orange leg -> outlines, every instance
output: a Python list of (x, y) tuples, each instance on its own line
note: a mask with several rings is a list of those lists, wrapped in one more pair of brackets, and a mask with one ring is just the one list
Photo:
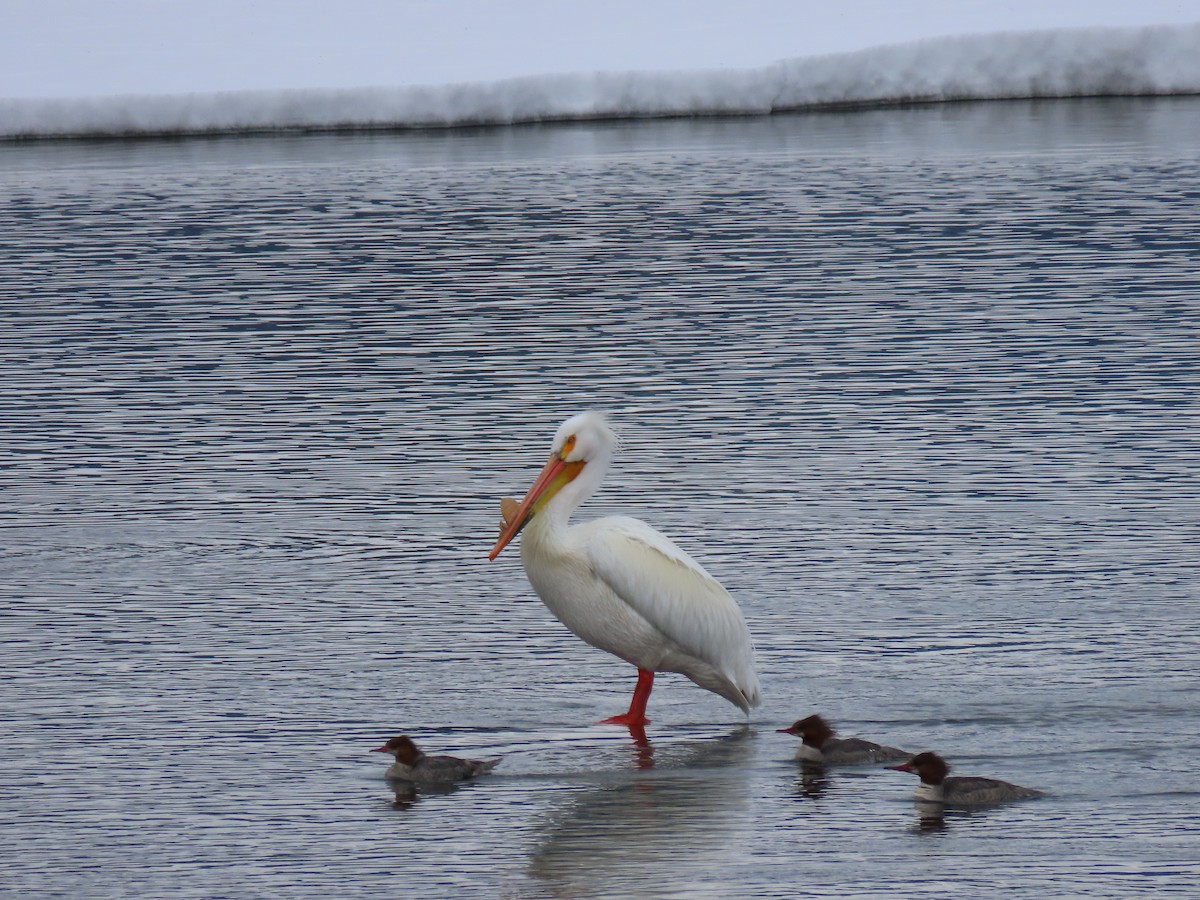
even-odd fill
[(654, 672), (638, 668), (638, 679), (628, 712), (625, 714), (614, 716), (604, 720), (600, 724), (609, 724), (624, 725), (629, 727), (642, 726), (650, 722), (645, 716), (646, 706), (653, 686)]

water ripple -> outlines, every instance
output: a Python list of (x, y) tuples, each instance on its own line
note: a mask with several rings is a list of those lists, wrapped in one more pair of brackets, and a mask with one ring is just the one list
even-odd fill
[[(6, 785), (0, 811), (10, 889), (29, 895), (225, 897), (246, 890), (376, 897), (402, 883), (425, 896), (747, 896), (1027, 892), (1108, 896), (1189, 890), (1197, 875), (1193, 778), (1200, 530), (1200, 291), (1196, 100), (974, 106), (731, 122), (669, 122), (430, 136), (285, 139), (59, 148), (2, 147), (0, 355), (0, 460)], [(620, 461), (588, 511), (638, 514), (674, 536), (735, 592), (754, 631), (767, 704), (743, 731), (729, 706), (668, 675), (656, 690), (649, 748), (589, 722), (620, 709), (632, 684), (627, 666), (580, 645), (532, 597), (514, 556), (487, 563), (500, 496), (525, 490), (560, 419), (585, 405), (610, 409), (623, 434)], [(839, 772), (805, 784), (777, 727), (815, 708), (862, 735), (945, 752), (959, 768), (1043, 787), (1048, 800), (920, 828), (899, 773)], [(393, 798), (367, 749), (402, 730), (441, 750), (507, 756), (495, 776), (448, 794)]]

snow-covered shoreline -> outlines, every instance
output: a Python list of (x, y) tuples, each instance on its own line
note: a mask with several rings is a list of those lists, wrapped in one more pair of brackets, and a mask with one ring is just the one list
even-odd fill
[(44, 99), (0, 99), (0, 139), (172, 136), (288, 131), (371, 130), (511, 124), (570, 120), (764, 114), (795, 110), (968, 100), (1200, 94), (1200, 23), (1191, 25), (1109, 29), (1063, 29), (938, 38), (838, 54), (786, 60), (759, 69), (573, 74), (516, 78), (494, 82), (385, 88), (315, 89)]

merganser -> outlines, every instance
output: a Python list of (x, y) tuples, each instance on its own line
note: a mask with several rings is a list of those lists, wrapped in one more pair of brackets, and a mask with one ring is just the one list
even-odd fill
[(893, 770), (918, 773), (921, 781), (913, 796), (917, 801), (964, 806), (978, 806), (995, 805), (1017, 800), (1043, 796), (1043, 792), (994, 779), (979, 777), (947, 777), (950, 767), (942, 757), (932, 752), (922, 752), (904, 764), (886, 767)]
[(447, 784), (468, 779), (490, 772), (502, 759), (498, 758), (486, 760), (467, 760), (445, 755), (429, 756), (422, 752), (408, 736), (399, 736), (389, 740), (383, 745), (369, 752), (394, 753), (395, 761), (386, 772), (386, 777), (414, 782)]
[(840, 739), (835, 737), (836, 731), (824, 718), (816, 713), (796, 722), (788, 728), (777, 729), (778, 732), (801, 737), (802, 741), (796, 752), (795, 759), (833, 765), (862, 765), (910, 758), (912, 754), (903, 750), (857, 738)]

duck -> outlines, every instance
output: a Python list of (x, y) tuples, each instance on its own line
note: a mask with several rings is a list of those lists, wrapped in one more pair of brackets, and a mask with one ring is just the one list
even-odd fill
[(470, 779), (488, 773), (501, 761), (501, 757), (485, 760), (469, 760), (446, 755), (429, 756), (420, 750), (410, 737), (402, 735), (390, 739), (383, 745), (370, 751), (394, 754), (395, 761), (385, 772), (387, 778), (430, 784), (448, 784)]
[(858, 738), (837, 738), (835, 729), (820, 714), (814, 714), (797, 721), (788, 728), (776, 729), (781, 733), (791, 734), (802, 739), (795, 756), (795, 760), (832, 765), (855, 766), (906, 759), (913, 755), (909, 752)]
[(947, 777), (951, 767), (941, 756), (933, 752), (923, 752), (914, 756), (906, 763), (886, 767), (895, 771), (914, 772), (919, 776), (920, 782), (914, 794), (915, 801), (960, 806), (989, 806), (1043, 796), (1044, 792), (995, 779), (972, 776)]

